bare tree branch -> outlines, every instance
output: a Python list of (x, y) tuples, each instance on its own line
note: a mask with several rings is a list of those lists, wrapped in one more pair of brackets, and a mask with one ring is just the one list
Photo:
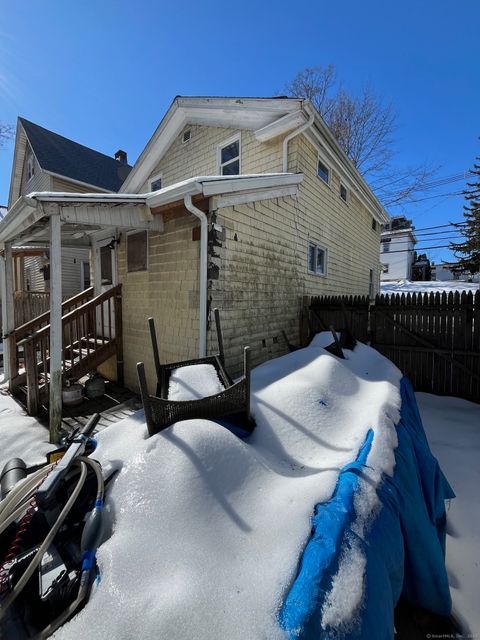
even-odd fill
[(0, 148), (2, 147), (10, 140), (14, 137), (15, 130), (14, 126), (9, 124), (5, 124), (0, 122)]
[(426, 164), (400, 169), (393, 166), (395, 151), (394, 133), (397, 128), (397, 115), (392, 105), (377, 97), (371, 87), (366, 85), (358, 95), (349, 92), (338, 83), (334, 65), (307, 68), (299, 72), (293, 80), (285, 85), (285, 91), (290, 95), (310, 99), (319, 112), (345, 152), (359, 171), (369, 182), (372, 188), (385, 206), (396, 206), (407, 201), (425, 190), (428, 181), (439, 169)]

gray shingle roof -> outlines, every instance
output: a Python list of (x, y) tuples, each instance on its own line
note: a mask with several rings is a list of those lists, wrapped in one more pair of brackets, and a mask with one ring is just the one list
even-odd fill
[(123, 164), (113, 158), (70, 140), (31, 122), (23, 118), (19, 118), (38, 161), (42, 169), (53, 173), (111, 191), (117, 192), (131, 169), (130, 165)]

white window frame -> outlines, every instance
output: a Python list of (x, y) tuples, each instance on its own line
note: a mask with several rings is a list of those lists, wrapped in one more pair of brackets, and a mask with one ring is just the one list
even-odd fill
[(372, 267), (369, 270), (369, 298), (374, 298), (375, 294), (375, 271)]
[(161, 172), (153, 176), (149, 179), (149, 183), (150, 191), (152, 191), (153, 190), (152, 185), (155, 181), (160, 179), (162, 182), (162, 187), (160, 188), (163, 188), (163, 172)]
[[(328, 249), (323, 245), (319, 243), (309, 239), (307, 247), (307, 270), (309, 274), (314, 275), (321, 277), (327, 277), (328, 271)], [(316, 270), (318, 262), (318, 251), (320, 248), (324, 253), (324, 272), (319, 272)], [(310, 252), (310, 247), (315, 247), (315, 269), (313, 272), (310, 268), (309, 260)]]
[(217, 171), (218, 175), (223, 175), (222, 171), (222, 167), (228, 164), (235, 162), (237, 158), (231, 159), (228, 163), (221, 164), (221, 151), (226, 147), (235, 142), (239, 141), (239, 153), (238, 157), (239, 165), (239, 176), (242, 171), (242, 163), (241, 159), (242, 153), (241, 133), (239, 132), (233, 136), (228, 139), (217, 145)]
[[(137, 229), (126, 232), (126, 236), (125, 257), (125, 267), (126, 273), (133, 274), (140, 274), (145, 273), (149, 271), (149, 235), (148, 230), (142, 229)], [(128, 268), (128, 237), (133, 234), (142, 232), (146, 232), (146, 268), (142, 270), (138, 270), (130, 271)]]
[[(340, 180), (339, 192), (339, 196), (342, 201), (346, 204), (348, 204), (350, 200), (350, 195), (348, 187), (341, 181)], [(345, 190), (345, 199), (343, 198), (341, 194), (342, 190), (342, 186)]]
[[(325, 184), (329, 186), (330, 186), (331, 182), (331, 168), (329, 164), (319, 155), (321, 154), (317, 154), (317, 158), (316, 173), (317, 177)], [(321, 163), (327, 170), (327, 175), (328, 179), (326, 180), (321, 176), (319, 175), (318, 168), (319, 163)]]
[(91, 271), (90, 266), (90, 262), (89, 258), (88, 260), (81, 259), (80, 262), (80, 283), (81, 291), (83, 291), (86, 289), (85, 286), (84, 268), (84, 264), (88, 264), (88, 269), (90, 273), (90, 287), (92, 286)]
[(30, 182), (35, 175), (35, 161), (33, 153), (31, 151), (27, 157), (27, 183)]

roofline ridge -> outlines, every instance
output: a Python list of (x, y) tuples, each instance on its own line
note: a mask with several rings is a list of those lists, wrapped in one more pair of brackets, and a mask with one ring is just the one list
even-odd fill
[[(70, 143), (77, 145), (87, 150), (95, 153), (114, 162), (119, 162), (112, 156), (108, 155), (93, 148), (66, 137), (58, 133), (20, 116), (18, 116), (18, 120), (22, 123), (25, 122), (56, 136), (63, 139)], [(132, 165), (126, 164), (121, 166), (127, 166), (132, 168)], [(25, 132), (27, 136), (27, 138), (29, 133)]]

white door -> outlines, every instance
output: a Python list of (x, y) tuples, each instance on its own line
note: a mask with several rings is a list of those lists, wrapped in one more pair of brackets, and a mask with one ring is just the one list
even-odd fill
[[(93, 242), (94, 274), (94, 279), (95, 297), (117, 285), (117, 253), (116, 230), (111, 230), (108, 234), (104, 233), (101, 237), (97, 237)], [(103, 310), (97, 309), (97, 334), (106, 338), (114, 338), (114, 309), (113, 300), (110, 303), (110, 314), (108, 305), (104, 302)]]

